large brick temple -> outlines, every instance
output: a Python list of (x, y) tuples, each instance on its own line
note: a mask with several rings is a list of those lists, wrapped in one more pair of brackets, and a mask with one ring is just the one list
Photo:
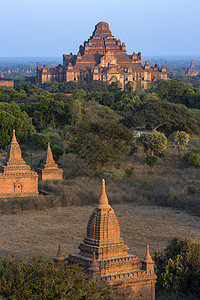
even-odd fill
[(0, 198), (24, 197), (29, 196), (38, 196), (38, 173), (31, 171), (31, 167), (27, 165), (22, 157), (21, 150), (15, 135), (15, 131), (13, 131), (13, 135), (12, 140), (8, 148), (7, 156), (4, 162), (0, 167)]
[(80, 83), (88, 83), (94, 80), (98, 80), (105, 81), (109, 83), (116, 82), (123, 89), (131, 84), (134, 90), (139, 82), (143, 88), (147, 88), (148, 84), (149, 83), (158, 79), (167, 79), (167, 70), (165, 66), (159, 67), (157, 64), (152, 68), (147, 61), (144, 66), (141, 63), (141, 52), (137, 53), (133, 52), (131, 55), (127, 54), (125, 43), (121, 43), (119, 39), (114, 38), (109, 28), (109, 24), (105, 22), (100, 22), (96, 25), (92, 36), (79, 47), (79, 51), (77, 55), (71, 54), (67, 55), (63, 54), (63, 66), (61, 64), (54, 68), (47, 68), (46, 64), (42, 67), (38, 66), (36, 73), (36, 86), (46, 82), (67, 82), (72, 81)]
[(102, 193), (98, 204), (94, 210), (90, 218), (88, 223), (86, 236), (83, 242), (79, 246), (80, 252), (76, 254), (70, 254), (68, 258), (67, 257), (68, 264), (76, 264), (84, 266), (88, 275), (97, 280), (99, 280), (119, 291), (125, 293), (129, 293), (130, 299), (136, 299), (155, 300), (155, 288), (156, 276), (154, 272), (154, 264), (149, 253), (149, 247), (147, 246), (146, 254), (142, 262), (136, 255), (128, 254), (129, 249), (122, 238), (120, 232), (120, 227), (114, 211), (109, 204), (105, 189), (105, 183), (103, 179)]

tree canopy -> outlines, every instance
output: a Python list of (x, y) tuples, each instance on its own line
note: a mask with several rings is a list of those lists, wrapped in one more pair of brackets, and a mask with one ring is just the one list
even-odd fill
[(98, 170), (107, 163), (112, 163), (121, 161), (122, 158), (129, 153), (133, 138), (131, 133), (124, 125), (112, 120), (105, 120), (101, 119), (96, 121), (88, 122), (84, 121), (76, 124), (71, 131), (72, 135), (72, 139), (69, 147), (69, 151), (76, 153), (79, 157), (84, 158), (86, 162), (94, 168)]
[(1, 299), (19, 299), (23, 300), (28, 299), (36, 299), (40, 300), (49, 299), (95, 299), (101, 299), (103, 300), (120, 299), (114, 295), (107, 289), (100, 286), (83, 274), (82, 270), (76, 267), (71, 267), (67, 266), (63, 263), (58, 263), (58, 264), (47, 262), (40, 258), (33, 258), (29, 260), (24, 260), (11, 257), (0, 259), (0, 295)]
[(18, 104), (14, 103), (0, 103), (0, 147), (5, 147), (10, 142), (13, 132), (14, 128), (16, 130), (16, 134), (19, 139), (24, 139), (24, 142), (26, 142), (26, 138), (34, 133), (35, 133), (35, 129), (33, 125), (32, 124), (32, 119), (28, 116), (26, 112), (22, 112)]
[(167, 101), (161, 100), (152, 99), (148, 101), (141, 104), (136, 107), (135, 111), (131, 114), (127, 115), (123, 121), (128, 127), (145, 126), (153, 130), (159, 129), (167, 135), (168, 135), (178, 130), (185, 131), (188, 133), (195, 133), (198, 131), (198, 127), (196, 121), (192, 112), (188, 109), (184, 105), (171, 103)]

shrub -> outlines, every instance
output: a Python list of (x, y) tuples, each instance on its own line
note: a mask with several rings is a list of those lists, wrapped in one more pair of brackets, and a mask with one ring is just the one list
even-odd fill
[(181, 295), (186, 294), (184, 295), (190, 294), (188, 295), (196, 297), (191, 299), (197, 299), (200, 295), (200, 290), (199, 286), (200, 278), (200, 244), (190, 242), (184, 239), (180, 238), (173, 238), (169, 244), (163, 252), (155, 252), (154, 258), (153, 258), (156, 263), (156, 269), (155, 271), (158, 277), (157, 280), (159, 289), (169, 292), (170, 294), (173, 293)]
[(36, 133), (32, 135), (29, 140), (29, 144), (32, 146), (34, 147), (32, 148), (38, 149), (42, 149), (46, 150), (47, 148), (48, 143), (50, 142), (50, 137), (46, 134), (40, 133)]
[(150, 168), (150, 172), (152, 173), (155, 166), (158, 160), (158, 157), (155, 155), (150, 155), (150, 154), (146, 156), (145, 162)]
[(103, 171), (101, 174), (104, 179), (111, 180), (120, 180), (122, 179), (124, 174), (122, 172), (118, 171), (112, 171), (114, 172), (110, 171)]
[(52, 149), (53, 156), (56, 163), (57, 162), (61, 156), (62, 156), (64, 152), (63, 148), (60, 147), (56, 145), (56, 147), (55, 145)]
[(60, 263), (56, 264), (47, 262), (40, 258), (33, 258), (28, 261), (11, 257), (0, 259), (0, 299), (39, 299), (92, 299), (120, 299), (116, 296), (112, 295), (110, 290), (97, 284), (85, 275), (80, 268), (76, 267), (65, 266), (65, 264)]
[(135, 174), (135, 167), (133, 166), (130, 167), (125, 170), (126, 175), (128, 178), (132, 178)]
[(190, 152), (187, 156), (186, 160), (189, 165), (193, 167), (200, 167), (200, 154), (198, 153), (194, 153)]

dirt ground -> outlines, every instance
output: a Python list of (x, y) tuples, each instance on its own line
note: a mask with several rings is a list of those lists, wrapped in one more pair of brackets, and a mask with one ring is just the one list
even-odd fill
[[(67, 258), (69, 253), (77, 252), (79, 243), (83, 240), (86, 230), (87, 223), (93, 209), (90, 205), (85, 207), (69, 207), (49, 209), (44, 211), (31, 211), (18, 214), (0, 215), (0, 256), (12, 255), (13, 254), (21, 257), (42, 256), (48, 259), (52, 259), (56, 255), (58, 242), (61, 242), (63, 252)], [(200, 243), (200, 218), (171, 208), (152, 206), (139, 206), (124, 203), (126, 204), (118, 204), (112, 205), (114, 209), (119, 221), (123, 238), (130, 248), (129, 252), (137, 255), (142, 259), (144, 255), (146, 243), (150, 245), (151, 254), (157, 250), (163, 250), (167, 244), (170, 238), (177, 236), (191, 239)]]

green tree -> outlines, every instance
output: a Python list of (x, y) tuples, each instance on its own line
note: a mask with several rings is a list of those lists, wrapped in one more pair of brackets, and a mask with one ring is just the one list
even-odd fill
[(163, 252), (155, 252), (153, 259), (156, 264), (156, 270), (158, 286), (161, 291), (167, 291), (173, 298), (172, 293), (179, 295), (189, 295), (194, 297), (194, 299), (199, 298), (200, 292), (199, 281), (200, 283), (200, 244), (194, 243), (181, 238), (173, 238)]
[(0, 147), (4, 147), (7, 146), (11, 139), (13, 132), (14, 128), (16, 131), (16, 135), (18, 139), (26, 143), (27, 137), (30, 136), (35, 133), (35, 129), (33, 125), (32, 124), (32, 119), (28, 116), (26, 112), (22, 112), (20, 109), (19, 105), (14, 103), (0, 103)]
[(181, 131), (177, 131), (173, 133), (169, 138), (170, 141), (173, 142), (178, 151), (178, 154), (181, 155), (181, 151), (183, 151), (184, 150), (186, 145), (188, 144), (189, 140), (189, 134), (185, 133), (187, 132)]
[(176, 103), (182, 103), (182, 98), (184, 94), (187, 90), (187, 85), (181, 82), (179, 82), (176, 80), (159, 80), (155, 82), (150, 90), (158, 95), (161, 99)]
[(153, 131), (149, 133), (145, 133), (141, 135), (139, 139), (139, 143), (143, 146), (144, 150), (146, 153), (152, 155), (150, 156), (158, 155), (162, 154), (166, 149), (167, 145), (167, 140), (166, 136), (162, 133), (160, 133), (155, 130), (153, 130)]
[(189, 165), (193, 167), (200, 167), (200, 153), (189, 152), (187, 155), (186, 160)]
[(127, 116), (123, 121), (124, 124), (129, 127), (144, 126), (151, 128), (153, 131), (158, 129), (163, 131), (167, 136), (178, 130), (185, 131), (188, 133), (195, 133), (199, 130), (195, 119), (192, 113), (186, 106), (179, 104), (174, 104), (167, 101), (152, 99), (148, 101), (137, 106), (132, 114), (127, 115)]
[(156, 155), (152, 155), (148, 154), (145, 159), (145, 163), (149, 166), (150, 170), (150, 173), (153, 173), (155, 166), (158, 160), (158, 157)]
[(110, 290), (96, 283), (87, 277), (80, 268), (67, 266), (63, 263), (58, 263), (58, 264), (47, 262), (40, 258), (33, 258), (28, 260), (11, 257), (0, 259), (0, 299), (19, 299), (23, 300), (27, 299), (31, 300), (35, 299), (39, 300), (50, 299), (48, 300), (71, 299), (89, 299), (93, 300), (97, 299), (104, 300), (119, 299), (119, 297), (112, 294)]
[(85, 159), (85, 161), (95, 169), (98, 170), (102, 167), (107, 163), (112, 163), (121, 161), (122, 158), (129, 153), (133, 138), (131, 132), (123, 125), (113, 120), (106, 120), (100, 119), (95, 121), (90, 122), (86, 121), (78, 123), (71, 129), (72, 135), (72, 139), (68, 151), (74, 152), (80, 157)]

